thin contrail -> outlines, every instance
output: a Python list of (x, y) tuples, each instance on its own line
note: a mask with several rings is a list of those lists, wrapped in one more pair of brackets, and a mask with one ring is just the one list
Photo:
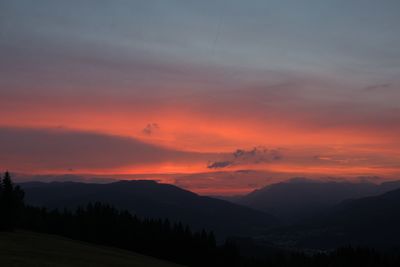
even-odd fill
[(222, 17), (221, 14), (219, 17), (219, 21), (216, 35), (214, 41), (213, 46), (213, 50), (215, 50), (216, 45), (218, 41), (221, 30), (222, 21)]
[(219, 16), (219, 18), (217, 28), (216, 36), (215, 36), (212, 48), (212, 49), (215, 54), (216, 45), (219, 39), (220, 33), (221, 33), (222, 21), (222, 14), (221, 9), (222, 11), (222, 4), (221, 6)]

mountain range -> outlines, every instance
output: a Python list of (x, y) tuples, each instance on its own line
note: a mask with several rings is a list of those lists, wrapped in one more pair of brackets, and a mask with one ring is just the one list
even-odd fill
[(275, 183), (254, 191), (244, 196), (225, 199), (235, 203), (243, 205), (266, 212), (275, 216), (288, 223), (297, 223), (316, 214), (330, 209), (347, 199), (354, 199), (382, 194), (391, 190), (400, 188), (400, 181), (377, 184), (366, 182), (328, 181), (328, 182), (298, 178), (283, 182)]
[(128, 210), (141, 217), (158, 218), (168, 218), (172, 221), (180, 221), (197, 229), (203, 228), (214, 231), (219, 239), (231, 236), (251, 237), (269, 247), (328, 249), (349, 244), (366, 245), (378, 247), (391, 247), (400, 245), (400, 181), (381, 183), (324, 182), (299, 179), (269, 185), (242, 197), (228, 198), (236, 203), (199, 195), (169, 184), (164, 184), (146, 180), (122, 181), (105, 184), (99, 184), (72, 182), (29, 182), (20, 184), (26, 193), (26, 202), (31, 205), (53, 208), (73, 208), (97, 201), (111, 204), (118, 208)]
[(199, 195), (169, 184), (164, 184), (146, 180), (139, 180), (135, 181), (122, 181), (105, 184), (101, 184), (70, 182), (52, 182), (48, 183), (38, 182), (29, 182), (20, 184), (26, 194), (25, 199), (27, 204), (52, 208), (73, 208), (97, 201), (110, 204), (120, 209), (125, 209), (141, 217), (156, 218), (167, 218), (173, 221), (179, 221), (189, 225), (196, 229), (204, 228), (215, 232), (218, 238), (230, 235), (252, 235), (279, 224), (279, 220), (264, 212), (222, 200)]

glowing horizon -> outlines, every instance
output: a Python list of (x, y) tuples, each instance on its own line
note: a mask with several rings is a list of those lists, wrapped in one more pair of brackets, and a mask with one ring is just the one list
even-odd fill
[(99, 3), (94, 1), (57, 3), (43, 0), (34, 3), (27, 1), (6, 1), (0, 5), (4, 13), (1, 24), (0, 49), (0, 168), (24, 173), (47, 174), (79, 173), (108, 174), (190, 174), (251, 170), (271, 173), (267, 178), (238, 177), (234, 184), (229, 178), (210, 179), (200, 176), (182, 184), (198, 192), (242, 192), (267, 183), (274, 177), (301, 175), (316, 177), (331, 176), (354, 178), (361, 176), (379, 176), (382, 180), (400, 178), (400, 38), (397, 1), (366, 2), (361, 5), (358, 0), (332, 3), (276, 1), (185, 2), (173, 1)]

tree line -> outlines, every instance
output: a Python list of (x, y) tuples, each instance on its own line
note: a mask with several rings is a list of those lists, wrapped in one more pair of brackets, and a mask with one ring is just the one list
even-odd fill
[(209, 265), (222, 266), (226, 265), (235, 266), (239, 256), (235, 246), (229, 243), (218, 246), (213, 232), (204, 230), (194, 232), (189, 226), (179, 222), (172, 222), (167, 219), (160, 219), (140, 218), (125, 210), (119, 210), (108, 204), (97, 202), (88, 204), (73, 210), (68, 209), (60, 210), (56, 209), (50, 210), (44, 207), (39, 207), (24, 205), (24, 193), (19, 186), (15, 186), (11, 180), (10, 175), (7, 171), (2, 180), (0, 190), (0, 211), (2, 215), (0, 219), (1, 230), (11, 231), (17, 228), (32, 231), (60, 235), (73, 239), (103, 245), (116, 247), (175, 262), (191, 266), (205, 266)]
[(167, 219), (142, 219), (126, 211), (121, 211), (109, 205), (96, 202), (78, 208), (74, 211), (67, 210), (63, 211), (27, 206), (24, 211), (19, 223), (19, 227), (33, 231), (61, 235), (67, 237), (92, 243), (116, 247), (183, 264), (194, 266), (205, 266), (209, 262), (220, 262), (226, 259), (235, 258), (235, 251), (231, 249), (229, 245), (218, 247), (213, 233), (203, 230), (194, 233), (189, 226), (179, 223), (172, 223)]
[(158, 219), (140, 218), (124, 210), (119, 210), (107, 204), (97, 202), (72, 210), (49, 210), (43, 207), (35, 207), (23, 204), (24, 193), (19, 186), (13, 185), (10, 175), (7, 171), (0, 183), (0, 230), (12, 231), (16, 229), (21, 229), (64, 236), (69, 238), (103, 245), (116, 247), (183, 264), (189, 266), (237, 266), (260, 267), (319, 267), (323, 266), (336, 267), (349, 266), (353, 267), (400, 266), (400, 252), (385, 254), (371, 249), (346, 247), (327, 253), (318, 253), (310, 255), (300, 252), (281, 251), (274, 253), (269, 253), (265, 258), (250, 258), (241, 256), (238, 248), (233, 241), (228, 240), (222, 246), (217, 244), (213, 233), (205, 230), (193, 231), (190, 227), (179, 222), (171, 222), (167, 219)]

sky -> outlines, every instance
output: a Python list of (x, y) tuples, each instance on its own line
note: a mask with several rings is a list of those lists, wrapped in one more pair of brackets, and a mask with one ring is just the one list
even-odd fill
[(197, 192), (244, 192), (266, 184), (277, 177), (345, 177), (351, 179), (362, 177), (378, 177), (382, 180), (400, 178), (400, 15), (400, 2), (396, 0), (258, 0), (177, 1), (173, 0), (114, 1), (0, 0), (0, 169), (32, 174), (78, 174), (119, 175), (158, 174), (162, 181), (171, 182)]

